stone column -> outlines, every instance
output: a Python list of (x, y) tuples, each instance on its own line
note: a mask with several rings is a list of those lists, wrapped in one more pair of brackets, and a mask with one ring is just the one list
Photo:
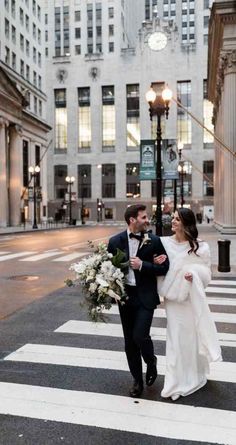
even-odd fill
[(1, 117), (0, 120), (0, 161), (1, 159), (0, 166), (0, 227), (6, 227), (8, 222), (8, 204), (7, 181), (7, 147), (6, 128), (8, 125), (8, 121), (7, 121)]
[(20, 205), (21, 201), (22, 179), (22, 137), (21, 139), (22, 131), (20, 125), (12, 125), (9, 130), (10, 142), (10, 225), (15, 226), (20, 224)]

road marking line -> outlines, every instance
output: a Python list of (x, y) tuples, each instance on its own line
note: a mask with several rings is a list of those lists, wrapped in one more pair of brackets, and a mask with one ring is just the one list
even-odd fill
[(52, 252), (44, 253), (32, 256), (19, 260), (20, 261), (30, 262), (35, 261), (35, 262), (40, 260), (48, 258), (56, 255), (60, 255), (62, 253), (59, 251), (57, 252)]
[(129, 397), (117, 396), (92, 392), (78, 391), (11, 383), (0, 383), (0, 410), (1, 414), (32, 418), (90, 426), (144, 434), (151, 436), (182, 440), (190, 440), (200, 442), (208, 442), (220, 444), (235, 445), (236, 425), (236, 413), (231, 411), (159, 402), (142, 399), (137, 403)]
[[(88, 246), (88, 241), (86, 241), (84, 242), (78, 243), (71, 245), (63, 247), (63, 249), (76, 248), (84, 246)], [(90, 241), (94, 242), (105, 241), (103, 240), (108, 240), (109, 236), (108, 234), (108, 236), (96, 239), (91, 239)]]
[(234, 298), (214, 297), (209, 297), (208, 299), (207, 297), (208, 304), (213, 305), (233, 306), (236, 306), (236, 299)]
[[(96, 323), (87, 321), (70, 320), (58, 328), (54, 332), (74, 334), (91, 335), (95, 335), (117, 337), (123, 337), (122, 328), (120, 324), (105, 323), (101, 322)], [(236, 334), (226, 333), (218, 333), (218, 338), (221, 345), (224, 346), (236, 347)], [(151, 335), (153, 340), (166, 341), (166, 328), (151, 327)]]
[[(235, 323), (236, 321), (236, 314), (227, 313), (223, 313), (211, 312), (213, 318), (215, 322), (231, 323)], [(166, 313), (165, 309), (159, 308), (154, 310), (154, 318), (166, 318)], [(115, 315), (119, 314), (118, 306), (117, 305), (113, 305), (109, 310), (104, 310), (103, 312), (107, 314)]]
[(25, 251), (23, 252), (12, 254), (1, 256), (0, 257), (0, 261), (5, 261), (17, 258), (31, 254), (34, 254), (38, 252), (26, 251)]
[(5, 255), (10, 253), (12, 252), (6, 251), (0, 251), (0, 255)]
[(208, 294), (211, 293), (230, 294), (236, 294), (236, 288), (231, 288), (215, 287), (208, 287), (207, 286), (206, 291)]
[(221, 285), (225, 286), (223, 285), (232, 286), (236, 286), (236, 280), (210, 280), (212, 281), (208, 284), (212, 285), (221, 286)]
[(83, 257), (84, 256), (89, 255), (89, 252), (83, 252), (77, 253), (79, 252), (76, 252), (69, 254), (65, 256), (60, 257), (51, 261), (56, 262), (62, 262), (71, 261), (77, 258)]
[[(11, 361), (58, 365), (84, 367), (129, 371), (128, 366), (125, 354), (126, 353), (117, 351), (94, 349), (89, 349), (72, 347), (48, 345), (36, 344), (27, 344), (4, 358), (5, 361)], [(216, 362), (211, 364), (210, 368), (211, 368), (210, 374), (208, 377), (209, 380), (236, 383), (236, 363), (226, 362)], [(161, 376), (165, 374), (165, 366), (166, 360), (165, 356), (158, 355), (158, 372)]]

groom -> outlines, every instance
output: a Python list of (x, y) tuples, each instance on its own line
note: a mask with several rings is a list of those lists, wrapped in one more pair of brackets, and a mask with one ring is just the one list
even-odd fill
[[(127, 262), (129, 259), (129, 266), (126, 278), (126, 292), (128, 296), (127, 302), (123, 305), (119, 305), (119, 310), (124, 334), (125, 344), (125, 350), (130, 371), (134, 379), (134, 383), (129, 393), (131, 397), (140, 397), (143, 391), (142, 357), (147, 365), (146, 378), (146, 385), (151, 386), (157, 377), (156, 358), (150, 334), (150, 329), (153, 317), (154, 310), (160, 302), (157, 290), (157, 281), (156, 277), (167, 273), (169, 266), (169, 262), (164, 248), (159, 237), (146, 232), (149, 223), (145, 205), (132, 205), (127, 208), (124, 216), (128, 227), (125, 231), (114, 236), (109, 240), (108, 251), (115, 255), (118, 248), (126, 253)], [(161, 264), (155, 265), (152, 257), (161, 255), (165, 261)]]

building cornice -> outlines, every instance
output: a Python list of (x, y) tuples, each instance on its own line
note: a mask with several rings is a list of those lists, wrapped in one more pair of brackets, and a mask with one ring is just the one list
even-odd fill
[[(224, 27), (231, 24), (236, 24), (236, 4), (235, 0), (223, 0), (219, 1), (215, 1), (212, 6), (211, 15), (209, 23), (209, 33), (208, 56), (208, 98), (218, 109), (224, 77), (225, 70), (228, 66), (230, 60), (234, 60), (234, 49), (231, 51), (226, 51), (223, 47), (223, 39)], [(236, 48), (236, 40), (235, 42), (235, 50)]]

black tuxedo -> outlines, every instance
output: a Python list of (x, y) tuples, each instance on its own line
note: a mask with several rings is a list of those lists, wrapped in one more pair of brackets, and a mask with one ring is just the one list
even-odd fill
[[(125, 341), (125, 349), (130, 370), (135, 380), (142, 383), (142, 365), (141, 354), (148, 365), (154, 358), (154, 351), (152, 342), (149, 334), (154, 310), (160, 302), (157, 290), (157, 281), (156, 277), (167, 273), (169, 266), (168, 257), (162, 265), (154, 265), (152, 256), (157, 255), (166, 254), (165, 250), (161, 242), (160, 238), (152, 234), (148, 234), (150, 241), (137, 250), (137, 255), (142, 261), (142, 266), (141, 270), (134, 270), (136, 286), (126, 286), (126, 290), (129, 298), (125, 305), (119, 305), (119, 308), (124, 335)], [(126, 253), (126, 260), (129, 260), (129, 247), (127, 230), (114, 236), (109, 240), (108, 251), (115, 255), (118, 248)]]

